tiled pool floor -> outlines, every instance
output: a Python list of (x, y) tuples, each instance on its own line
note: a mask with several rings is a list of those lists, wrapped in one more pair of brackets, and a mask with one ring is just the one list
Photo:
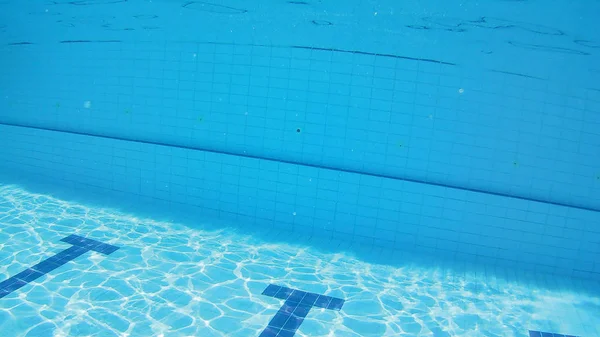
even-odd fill
[[(505, 269), (480, 269), (476, 272), (463, 266), (447, 264), (433, 268), (409, 263), (396, 267), (367, 263), (348, 254), (324, 252), (305, 246), (276, 243), (276, 237), (286, 233), (273, 233), (273, 240), (255, 238), (226, 229), (212, 230), (144, 219), (111, 210), (81, 205), (31, 193), (13, 185), (0, 185), (0, 281), (27, 279), (21, 283), (3, 283), (0, 290), (0, 331), (9, 336), (293, 336), (340, 336), (529, 336), (529, 330), (554, 332), (587, 337), (600, 336), (600, 291), (583, 282), (540, 275), (528, 275)], [(31, 277), (43, 267), (33, 267), (63, 250), (69, 250), (53, 260), (57, 265)], [(30, 272), (16, 276), (30, 268)]]

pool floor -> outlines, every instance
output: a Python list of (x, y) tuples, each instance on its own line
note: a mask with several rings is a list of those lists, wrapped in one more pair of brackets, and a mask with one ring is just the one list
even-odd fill
[(531, 330), (587, 337), (600, 336), (600, 290), (583, 281), (497, 268), (472, 269), (466, 264), (445, 262), (435, 267), (408, 262), (392, 266), (370, 263), (344, 252), (333, 253), (306, 246), (278, 243), (277, 237), (290, 233), (272, 232), (272, 240), (245, 235), (229, 229), (214, 230), (146, 219), (104, 208), (81, 205), (29, 192), (15, 185), (0, 185), (0, 283), (0, 330), (7, 336), (334, 336), (528, 336)]

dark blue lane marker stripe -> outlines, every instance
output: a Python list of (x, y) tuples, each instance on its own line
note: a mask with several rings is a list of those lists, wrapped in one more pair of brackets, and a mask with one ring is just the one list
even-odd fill
[(108, 255), (119, 249), (119, 247), (97, 241), (92, 239), (88, 239), (77, 235), (71, 235), (62, 239), (63, 242), (71, 244), (72, 246), (37, 264), (30, 268), (0, 283), (0, 299), (42, 276), (71, 261), (83, 254), (91, 250)]
[(529, 336), (532, 337), (577, 337), (577, 336), (561, 334), (557, 333), (553, 333), (536, 331), (529, 330)]
[(269, 296), (285, 300), (283, 305), (269, 323), (267, 327), (258, 337), (292, 337), (298, 329), (312, 307), (316, 307), (340, 311), (345, 301), (343, 299), (311, 293), (271, 284), (263, 291), (263, 295)]

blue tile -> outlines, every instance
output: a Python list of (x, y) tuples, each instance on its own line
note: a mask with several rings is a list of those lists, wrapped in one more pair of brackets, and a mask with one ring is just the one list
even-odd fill
[(288, 301), (297, 302), (301, 302), (304, 297), (305, 297), (307, 293), (303, 291), (295, 290), (293, 290), (289, 297), (287, 299)]
[(576, 337), (578, 336), (566, 335), (558, 333), (542, 332), (538, 331), (534, 331), (530, 330), (529, 332), (529, 336), (532, 337)]
[(291, 316), (291, 314), (287, 314), (279, 312), (278, 312), (271, 320), (268, 325), (268, 326), (278, 328), (283, 328), (283, 327), (287, 321)]
[(327, 309), (335, 310), (340, 311), (344, 303), (344, 300), (342, 299), (336, 298), (332, 298), (331, 301), (327, 307)]
[(330, 301), (331, 303), (332, 297), (321, 295), (320, 294), (314, 304), (314, 306), (322, 308), (328, 308)]
[(4, 291), (5, 292), (10, 293), (18, 289), (27, 284), (27, 283), (21, 280), (12, 277), (6, 280), (1, 283), (0, 284), (0, 290)]
[(98, 241), (92, 240), (94, 241), (88, 240), (87, 240), (83, 237), (76, 235), (72, 234), (60, 240), (61, 241), (76, 246), (97, 246)]
[(292, 294), (293, 290), (285, 287), (281, 287), (281, 288), (274, 297), (281, 299), (287, 300), (288, 297)]
[(53, 257), (49, 257), (51, 258), (46, 259), (35, 265), (30, 269), (32, 269), (36, 270), (44, 274), (48, 273), (61, 266), (65, 263), (57, 259), (53, 259)]
[(14, 276), (14, 277), (27, 283), (31, 282), (36, 279), (44, 275), (42, 272), (28, 268), (24, 271)]
[(313, 293), (306, 293), (305, 297), (302, 299), (301, 304), (304, 305), (309, 306), (313, 306), (320, 295)]
[(283, 329), (288, 330), (296, 331), (300, 326), (304, 319), (303, 317), (298, 317), (294, 315), (291, 315), (287, 321), (286, 321), (284, 327), (283, 325)]
[(298, 305), (293, 312), (293, 315), (298, 317), (302, 317), (302, 318), (306, 317), (311, 308), (311, 306), (302, 305)]
[(345, 300), (308, 292), (272, 285), (268, 285), (262, 294), (281, 299), (285, 299), (285, 301), (276, 314), (269, 323), (267, 328), (262, 332), (260, 336), (272, 336), (278, 330), (277, 337), (293, 336), (302, 323), (304, 319), (308, 314), (313, 306), (334, 310), (341, 310)]
[(4, 281), (0, 282), (0, 290), (2, 290), (6, 287), (10, 286), (12, 283), (16, 282), (17, 279), (13, 277), (10, 278)]
[(108, 255), (119, 249), (119, 247), (107, 244), (91, 239), (86, 238), (73, 234), (60, 240), (67, 243), (72, 245), (84, 248)]
[(282, 287), (275, 285), (271, 284), (267, 286), (267, 287), (262, 293), (262, 295), (271, 296), (269, 297), (274, 297), (281, 288)]
[(80, 247), (78, 246), (72, 246), (58, 253), (52, 257), (50, 258), (61, 262), (64, 263), (71, 261), (85, 253), (89, 251), (87, 248)]
[(108, 255), (118, 249), (118, 247), (102, 243), (94, 240), (88, 239), (75, 235), (71, 235), (60, 240), (72, 244), (72, 246), (42, 261), (35, 265), (0, 283), (0, 298), (5, 296), (27, 284), (63, 265), (71, 261), (85, 253), (89, 250), (94, 250)]
[(286, 301), (282, 306), (279, 311), (282, 313), (288, 314), (292, 314), (296, 309), (298, 305), (298, 303), (296, 302), (292, 302)]
[(104, 244), (100, 245), (102, 246), (98, 246), (95, 250), (95, 251), (103, 254), (108, 255), (112, 254), (114, 252), (120, 248), (112, 245)]

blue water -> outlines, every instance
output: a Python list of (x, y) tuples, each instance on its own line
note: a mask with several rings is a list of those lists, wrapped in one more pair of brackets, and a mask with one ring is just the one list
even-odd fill
[(311, 239), (296, 238), (297, 244), (286, 243), (289, 233), (277, 231), (255, 238), (228, 226), (217, 230), (210, 224), (190, 226), (138, 217), (112, 209), (75, 203), (40, 194), (34, 194), (15, 185), (1, 185), (0, 190), (0, 276), (8, 278), (68, 247), (61, 239), (72, 233), (120, 247), (109, 256), (95, 252), (86, 253), (0, 300), (0, 329), (11, 336), (259, 336), (283, 304), (283, 300), (261, 294), (271, 284), (346, 300), (339, 311), (313, 307), (296, 332), (297, 336), (527, 336), (529, 330), (556, 331), (583, 336), (599, 336), (600, 295), (595, 284), (498, 268), (475, 269), (459, 262), (425, 263), (408, 254), (391, 256), (397, 266), (364, 262), (333, 239), (323, 242), (341, 252), (334, 253), (311, 247)]
[(265, 337), (318, 336), (465, 336), (600, 337), (600, 109), (599, 2), (520, 0), (471, 1), (319, 0), (296, 1), (58, 0), (43, 2), (0, 0), (0, 331), (7, 336), (253, 336)]

